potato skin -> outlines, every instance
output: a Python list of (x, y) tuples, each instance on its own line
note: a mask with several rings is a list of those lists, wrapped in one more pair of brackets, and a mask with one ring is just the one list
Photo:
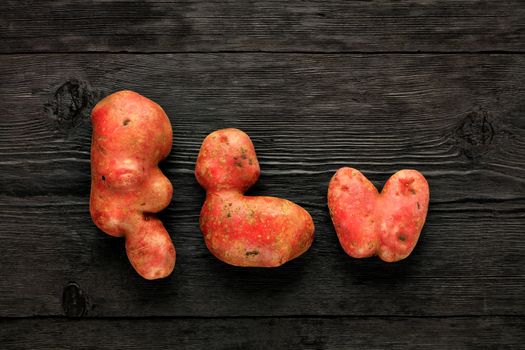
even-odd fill
[(338, 236), (340, 243), (347, 254), (356, 258), (363, 258), (377, 255), (386, 262), (394, 262), (406, 258), (413, 250), (418, 240), (425, 221), (429, 202), (429, 189), (427, 181), (422, 174), (415, 170), (402, 170), (392, 175), (385, 185), (380, 194), (374, 186), (361, 172), (352, 168), (345, 167), (338, 170), (330, 182), (328, 192), (328, 203), (330, 214)]
[(146, 279), (166, 278), (173, 270), (176, 256), (175, 249), (167, 232), (158, 218), (152, 214), (161, 211), (170, 203), (173, 192), (172, 184), (162, 173), (158, 167), (158, 163), (169, 154), (172, 144), (172, 129), (169, 119), (158, 104), (132, 91), (119, 91), (101, 100), (92, 110), (91, 178), (90, 212), (94, 223), (103, 231), (115, 237), (125, 237), (128, 258), (137, 272)]
[(207, 191), (206, 199), (200, 214), (200, 227), (208, 248), (218, 259), (231, 265), (250, 267), (276, 267), (301, 255), (311, 246), (314, 235), (314, 225), (310, 214), (303, 208), (287, 200), (273, 197), (259, 196), (244, 196), (244, 192), (258, 180), (260, 169), (253, 145), (248, 135), (237, 129), (222, 129), (212, 133), (204, 140), (197, 160), (195, 173), (197, 180)]

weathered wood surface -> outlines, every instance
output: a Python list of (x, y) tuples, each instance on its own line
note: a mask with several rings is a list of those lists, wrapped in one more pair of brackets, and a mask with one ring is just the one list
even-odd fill
[[(295, 1), (68, 1), (6, 1), (0, 3), (0, 170), (0, 349), (38, 349), (102, 348), (137, 349), (176, 348), (259, 349), (408, 349), (521, 348), (525, 340), (525, 4), (522, 0)], [(173, 201), (161, 216), (177, 247), (177, 264), (174, 274), (163, 281), (148, 282), (137, 276), (126, 258), (123, 241), (106, 236), (91, 223), (88, 208), (89, 185), (90, 109), (103, 95), (123, 88), (136, 90), (163, 105), (174, 127), (174, 148), (162, 168), (175, 186)], [(193, 178), (193, 168), (201, 141), (210, 132), (221, 127), (238, 127), (251, 134), (262, 168), (262, 176), (250, 193), (286, 197), (309, 209), (317, 226), (314, 246), (301, 257), (277, 269), (241, 269), (222, 264), (207, 251), (198, 227), (198, 214), (205, 194)], [(337, 168), (347, 165), (361, 169), (379, 188), (396, 169), (415, 168), (425, 173), (431, 188), (430, 212), (418, 246), (407, 260), (394, 264), (348, 258), (340, 248), (325, 205), (328, 181)]]
[[(101, 319), (85, 320), (39, 319), (0, 321), (0, 336), (8, 348), (34, 349), (38, 348), (67, 349), (164, 349), (168, 348), (199, 349), (517, 349), (523, 346), (522, 340), (525, 329), (525, 319), (516, 317), (446, 318), (364, 318), (334, 318), (328, 319), (306, 318), (185, 319)], [(31, 334), (31, 338), (19, 336), (24, 333)]]
[(436, 51), (457, 52), (502, 51), (525, 52), (525, 6), (523, 0), (489, 1), (454, 0), (364, 1), (273, 1), (269, 0), (249, 1), (208, 1), (204, 0), (131, 2), (125, 1), (78, 1), (64, 0), (30, 1), (7, 0), (0, 3), (0, 37), (2, 41), (0, 52), (29, 52), (118, 51), (141, 52), (282, 51), (337, 52)]
[[(525, 59), (522, 55), (429, 55), (187, 54), (130, 55), (100, 54), (78, 55), (40, 54), (0, 56), (0, 102), (5, 115), (0, 121), (0, 217), (2, 224), (0, 266), (0, 316), (202, 316), (225, 317), (250, 316), (417, 316), (504, 315), (525, 316), (525, 241), (525, 192), (524, 101)], [(104, 235), (91, 222), (88, 210), (89, 179), (90, 109), (100, 96), (123, 88), (133, 89), (161, 103), (170, 117), (174, 130), (174, 149), (162, 167), (175, 187), (173, 202), (162, 216), (178, 250), (175, 274), (163, 281), (149, 282), (138, 277), (127, 262), (122, 241)], [(201, 141), (208, 132), (221, 127), (239, 127), (251, 134), (262, 166), (262, 177), (250, 193), (285, 197), (304, 205), (312, 214), (317, 228), (314, 245), (304, 256), (278, 269), (245, 269), (228, 266), (213, 258), (205, 247), (198, 226), (198, 214), (204, 195), (193, 177), (194, 164)], [(345, 165), (357, 166), (379, 186), (394, 172), (402, 168), (418, 168), (428, 177), (431, 190), (430, 212), (420, 242), (408, 260), (394, 264), (348, 258), (340, 248), (326, 208), (326, 186), (335, 169)]]

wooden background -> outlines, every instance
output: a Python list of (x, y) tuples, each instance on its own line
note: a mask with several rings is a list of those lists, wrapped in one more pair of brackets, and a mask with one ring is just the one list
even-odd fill
[[(150, 1), (139, 3), (119, 1), (7, 1), (0, 3), (0, 223), (0, 348), (211, 349), (405, 349), (520, 348), (525, 341), (525, 1), (418, 0), (402, 1)], [(165, 109), (173, 124), (173, 151), (161, 167), (174, 184), (173, 202), (161, 215), (177, 248), (177, 266), (170, 278), (153, 282), (141, 279), (128, 264), (122, 240), (111, 238), (94, 227), (89, 216), (91, 108), (101, 97), (121, 89), (132, 89), (156, 101)], [(277, 269), (243, 269), (222, 264), (207, 251), (198, 227), (198, 214), (205, 194), (193, 177), (194, 164), (202, 139), (210, 132), (221, 127), (238, 127), (249, 133), (255, 145), (263, 175), (249, 193), (285, 197), (309, 209), (317, 226), (314, 246), (301, 257)], [(326, 206), (327, 185), (336, 168), (352, 165), (365, 173), (379, 188), (393, 172), (407, 167), (423, 171), (431, 187), (431, 205), (420, 242), (411, 256), (400, 263), (386, 264), (376, 259), (356, 260), (345, 255), (337, 240)]]

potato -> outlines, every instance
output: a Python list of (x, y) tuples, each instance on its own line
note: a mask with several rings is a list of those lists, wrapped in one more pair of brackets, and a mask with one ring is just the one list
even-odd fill
[(197, 180), (206, 190), (206, 199), (200, 214), (200, 227), (209, 250), (219, 259), (229, 264), (237, 266), (266, 267), (275, 267), (299, 256), (311, 246), (314, 235), (314, 226), (312, 218), (306, 210), (290, 201), (274, 197), (258, 196), (244, 196), (244, 192), (256, 182), (260, 173), (259, 165), (253, 145), (248, 135), (237, 129), (222, 129), (214, 132), (207, 136), (203, 142), (196, 164), (195, 173)]
[(394, 262), (406, 258), (413, 250), (418, 240), (425, 221), (429, 202), (429, 188), (426, 180), (422, 174), (415, 170), (401, 170), (389, 178), (380, 195), (375, 187), (362, 173), (355, 169), (345, 167), (338, 170), (330, 182), (328, 192), (328, 203), (330, 214), (338, 236), (340, 243), (347, 254), (356, 258), (363, 258), (377, 255), (386, 262)]
[(160, 220), (153, 214), (162, 210), (170, 203), (173, 192), (172, 184), (162, 173), (158, 167), (158, 163), (169, 154), (172, 144), (172, 129), (169, 119), (158, 104), (132, 91), (119, 91), (101, 100), (92, 110), (92, 122), (93, 128), (91, 152), (91, 181), (90, 213), (95, 224), (104, 232), (115, 237), (125, 237), (128, 258), (137, 272), (146, 279), (162, 278), (168, 276), (174, 269), (176, 253), (171, 239)]

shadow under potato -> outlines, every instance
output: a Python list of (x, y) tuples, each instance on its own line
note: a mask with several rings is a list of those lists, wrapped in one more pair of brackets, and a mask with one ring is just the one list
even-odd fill
[(217, 283), (221, 283), (225, 287), (238, 293), (250, 295), (255, 298), (258, 295), (269, 293), (284, 293), (288, 290), (299, 284), (308, 270), (309, 260), (308, 251), (301, 256), (278, 267), (265, 268), (261, 267), (240, 267), (227, 264), (214, 257), (211, 253), (209, 253), (210, 259), (201, 259), (206, 269), (209, 269), (210, 273), (216, 277)]
[(377, 285), (378, 287), (388, 285), (394, 285), (398, 283), (403, 283), (412, 276), (413, 271), (417, 269), (409, 257), (401, 261), (393, 263), (387, 263), (381, 260), (377, 257), (373, 257), (360, 259), (355, 259), (347, 256), (347, 260), (340, 264), (341, 271), (350, 279), (353, 285)]

